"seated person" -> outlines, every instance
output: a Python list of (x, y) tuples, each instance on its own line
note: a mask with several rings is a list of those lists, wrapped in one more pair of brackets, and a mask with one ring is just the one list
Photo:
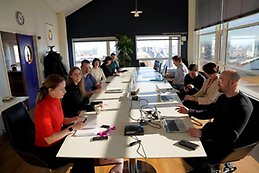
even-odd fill
[(205, 80), (202, 87), (196, 94), (192, 95), (187, 95), (184, 97), (184, 101), (183, 104), (187, 107), (193, 109), (202, 109), (206, 108), (206, 107), (217, 99), (220, 93), (218, 91), (218, 84), (219, 78), (218, 74), (219, 72), (219, 68), (215, 63), (211, 62), (209, 63), (208, 63), (203, 66), (203, 70), (208, 78), (208, 79)]
[(95, 78), (90, 74), (91, 70), (90, 63), (88, 60), (83, 60), (81, 63), (81, 67), (82, 73), (84, 77), (84, 85), (86, 93), (87, 96), (91, 96), (93, 93), (97, 93), (100, 92), (101, 84), (97, 82)]
[[(69, 72), (69, 76), (67, 80), (66, 92), (62, 100), (62, 106), (66, 117), (77, 117), (79, 114), (81, 110), (91, 111), (95, 111), (94, 110), (93, 106), (89, 105), (88, 106), (89, 101), (88, 97), (85, 96), (85, 93), (82, 79), (82, 75), (81, 70), (77, 67), (73, 67)], [(122, 171), (123, 165), (123, 159), (112, 159), (108, 158), (106, 159), (99, 159), (99, 164), (103, 165), (106, 164), (118, 164), (114, 167), (113, 171), (117, 173), (118, 172), (119, 173)]]
[(180, 90), (180, 94), (179, 92), (178, 95), (182, 101), (185, 95), (193, 95), (197, 93), (202, 87), (203, 84), (205, 80), (205, 77), (199, 73), (199, 70), (198, 65), (194, 64), (190, 64), (188, 68), (189, 72), (185, 77), (184, 80), (184, 87)]
[(74, 163), (73, 168), (69, 171), (72, 173), (95, 173), (94, 164), (94, 159), (86, 158), (61, 158), (55, 157), (60, 148), (64, 140), (67, 135), (73, 133), (73, 131), (81, 129), (84, 125), (83, 121), (79, 121), (62, 130), (62, 125), (70, 124), (76, 121), (78, 117), (70, 118), (64, 118), (63, 110), (62, 109), (60, 99), (62, 99), (66, 91), (64, 86), (66, 85), (65, 80), (62, 76), (55, 74), (50, 74), (47, 78), (40, 90), (37, 98), (37, 102), (34, 114), (35, 132), (35, 151), (37, 155), (51, 165), (59, 167), (60, 166), (64, 166), (71, 162)]
[(66, 92), (62, 100), (62, 106), (64, 113), (65, 117), (73, 117), (78, 116), (81, 110), (91, 111), (95, 111), (94, 110), (93, 106), (89, 105), (89, 98), (85, 95), (84, 84), (83, 80), (82, 79), (82, 74), (81, 70), (77, 67), (74, 67), (70, 69), (69, 73), (68, 78), (66, 81)]
[(167, 80), (171, 82), (172, 87), (178, 90), (181, 90), (179, 89), (183, 88), (184, 84), (184, 78), (187, 73), (188, 73), (188, 69), (182, 61), (182, 58), (176, 55), (177, 56), (172, 57), (173, 64), (177, 67), (177, 68), (174, 73), (174, 74), (171, 79), (169, 79)]
[(208, 158), (190, 158), (184, 159), (187, 163), (193, 167), (193, 173), (203, 173), (210, 172), (209, 168), (207, 163), (217, 163), (217, 161), (229, 152), (241, 135), (251, 115), (253, 110), (253, 106), (249, 98), (242, 93), (239, 89), (238, 86), (240, 79), (239, 74), (235, 71), (229, 70), (225, 70), (220, 74), (220, 78), (218, 81), (218, 91), (223, 95), (220, 95), (216, 103), (212, 103), (210, 107), (206, 110), (191, 110), (186, 107), (182, 106), (175, 108), (181, 113), (187, 113), (191, 116), (201, 119), (209, 119), (214, 118), (213, 122), (209, 122), (201, 129), (191, 128), (187, 131), (191, 137), (201, 138), (200, 139), (205, 150)]
[(106, 78), (103, 71), (100, 67), (101, 62), (98, 58), (94, 58), (93, 62), (92, 63), (93, 69), (92, 67), (91, 72), (92, 76), (96, 79), (96, 81), (100, 83), (101, 81), (105, 81), (106, 79)]
[(110, 56), (106, 56), (105, 60), (104, 60), (102, 65), (101, 66), (102, 69), (107, 79), (109, 76), (113, 76), (113, 73), (109, 66), (111, 64), (112, 58)]
[(118, 72), (119, 72), (120, 66), (119, 68), (119, 64), (116, 59), (117, 59), (116, 54), (114, 53), (111, 54), (112, 61), (110, 65), (109, 66), (109, 67), (113, 73)]

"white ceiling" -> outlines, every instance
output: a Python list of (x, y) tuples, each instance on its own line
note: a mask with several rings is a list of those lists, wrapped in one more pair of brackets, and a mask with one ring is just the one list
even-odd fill
[(70, 15), (71, 14), (85, 5), (92, 1), (93, 0), (41, 0), (44, 2), (51, 8), (56, 12), (58, 13), (60, 12), (64, 12), (66, 16)]

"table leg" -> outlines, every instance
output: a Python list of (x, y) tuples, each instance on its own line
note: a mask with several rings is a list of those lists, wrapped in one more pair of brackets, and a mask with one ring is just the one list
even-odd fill
[(129, 163), (128, 167), (129, 173), (136, 173), (137, 160), (135, 159), (129, 159)]

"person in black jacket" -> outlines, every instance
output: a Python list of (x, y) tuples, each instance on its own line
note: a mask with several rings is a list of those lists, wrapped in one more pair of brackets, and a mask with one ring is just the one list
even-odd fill
[(102, 69), (106, 77), (106, 78), (110, 76), (113, 76), (113, 73), (109, 66), (111, 64), (112, 60), (113, 59), (109, 56), (106, 56), (105, 60), (104, 60), (102, 65), (101, 66)]
[(64, 113), (65, 117), (73, 117), (78, 116), (81, 110), (92, 111), (95, 109), (90, 105), (87, 104), (89, 104), (89, 100), (85, 93), (84, 87), (84, 83), (82, 79), (82, 74), (81, 70), (77, 67), (72, 67), (69, 73), (68, 79), (66, 81), (67, 85), (66, 86), (66, 92), (62, 100), (62, 106)]
[(240, 78), (239, 74), (235, 71), (230, 70), (226, 70), (221, 73), (218, 84), (218, 91), (222, 93), (216, 102), (210, 105), (207, 110), (192, 110), (180, 105), (177, 109), (179, 113), (187, 113), (191, 116), (201, 119), (209, 119), (214, 118), (213, 122), (209, 122), (201, 129), (191, 128), (187, 131), (193, 137), (199, 137), (207, 154), (207, 158), (193, 158), (185, 159), (186, 162), (194, 168), (192, 172), (201, 172), (203, 173), (208, 171), (207, 163), (213, 163), (226, 154), (233, 146), (238, 139), (242, 132), (246, 126), (251, 114), (253, 110), (252, 104), (249, 98), (244, 95), (238, 88), (238, 85)]
[(189, 72), (189, 73), (185, 75), (184, 80), (184, 86), (182, 90), (181, 89), (179, 94), (178, 92), (178, 96), (179, 96), (182, 101), (184, 97), (184, 96), (188, 94), (188, 95), (192, 95), (197, 93), (202, 87), (205, 80), (205, 78), (201, 73), (200, 75), (198, 65), (194, 64), (190, 64), (188, 68)]

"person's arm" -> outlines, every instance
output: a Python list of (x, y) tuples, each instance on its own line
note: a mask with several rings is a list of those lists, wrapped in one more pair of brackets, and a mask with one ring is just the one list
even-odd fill
[(55, 133), (54, 133), (50, 136), (45, 138), (46, 142), (49, 144), (51, 144), (63, 138), (72, 132), (69, 131), (69, 129), (71, 126), (73, 130), (80, 130), (84, 125), (85, 124), (81, 121), (79, 122), (78, 122), (67, 128), (59, 132)]
[(76, 117), (68, 118), (64, 118), (64, 120), (63, 124), (65, 125), (70, 124), (76, 122), (79, 117), (80, 116), (74, 116)]
[(190, 109), (182, 105), (178, 105), (177, 109), (176, 107), (177, 112), (185, 114), (189, 114), (187, 115), (192, 116), (199, 119), (205, 119), (203, 120), (214, 118), (214, 113), (213, 113), (215, 106), (214, 104), (211, 105), (207, 108), (209, 109), (203, 110), (198, 110)]
[(99, 69), (101, 74), (101, 78), (103, 82), (104, 81), (106, 80), (106, 76), (105, 76), (103, 71), (100, 67)]

